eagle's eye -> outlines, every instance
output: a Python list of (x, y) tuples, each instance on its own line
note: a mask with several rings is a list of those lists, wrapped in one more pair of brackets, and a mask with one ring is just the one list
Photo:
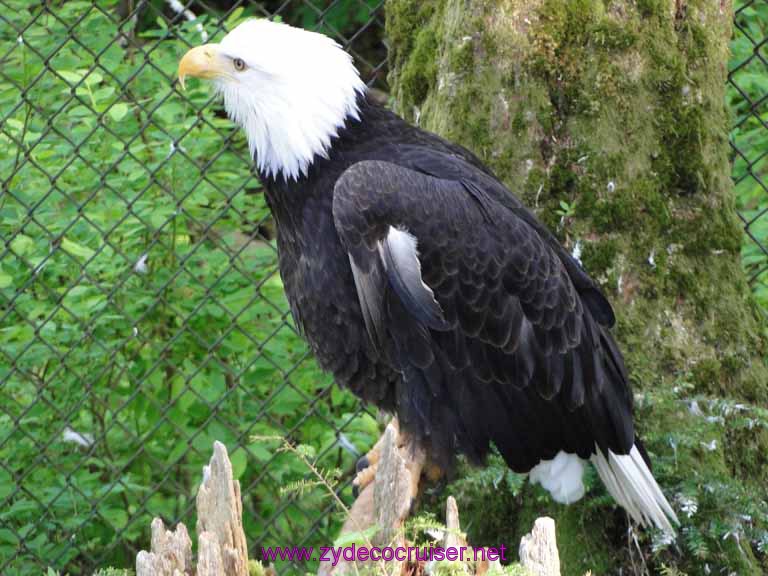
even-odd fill
[(238, 58), (234, 58), (233, 63), (235, 70), (239, 72), (243, 71), (246, 67), (245, 63), (242, 59)]

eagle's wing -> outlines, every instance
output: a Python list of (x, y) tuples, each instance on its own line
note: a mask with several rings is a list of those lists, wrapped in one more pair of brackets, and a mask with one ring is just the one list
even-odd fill
[[(362, 161), (348, 168), (336, 183), (332, 210), (336, 229), (348, 252), (363, 315), (371, 338), (404, 375), (396, 397), (401, 424), (430, 441), (434, 456), (448, 458), (456, 450), (481, 460), (493, 441), (512, 469), (525, 473), (544, 460), (551, 460), (561, 451), (589, 459), (598, 447), (604, 456), (639, 460), (633, 429), (631, 396), (622, 358), (609, 332), (594, 317), (613, 321), (611, 308), (583, 271), (576, 281), (589, 296), (583, 297), (550, 238), (515, 209), (498, 201), (495, 191), (483, 186), (485, 176), (467, 173), (468, 177), (444, 178), (383, 161)], [(650, 507), (666, 502), (656, 486)], [(654, 523), (667, 521), (655, 508)], [(638, 475), (648, 470), (640, 461)]]
[(580, 264), (522, 202), (481, 166), (478, 166), (479, 160), (468, 151), (463, 150), (465, 155), (469, 155), (476, 164), (470, 164), (466, 158), (422, 146), (405, 145), (400, 147), (401, 155), (409, 160), (408, 166), (420, 172), (443, 179), (462, 181), (467, 189), (479, 203), (487, 205), (487, 209), (498, 209), (499, 205), (511, 211), (533, 229), (558, 256), (572, 281), (583, 302), (589, 309), (594, 319), (604, 326), (611, 327), (615, 324), (615, 317), (611, 306), (595, 282), (589, 277)]
[[(386, 162), (361, 162), (348, 169), (336, 183), (333, 208), (336, 228), (348, 251), (369, 333), (380, 345), (390, 338), (424, 339), (429, 352), (415, 344), (401, 356), (418, 367), (431, 361), (428, 357), (443, 353), (452, 370), (463, 370), (474, 386), (503, 391), (533, 387), (541, 398), (565, 413), (587, 411), (579, 425), (590, 430), (562, 431), (567, 435), (588, 433), (583, 444), (567, 447), (587, 457), (595, 444), (621, 454), (629, 451), (634, 441), (631, 414), (631, 401), (621, 358), (608, 335), (586, 310), (562, 262), (541, 235), (522, 218), (487, 198), (477, 198), (481, 193), (471, 182), (438, 178)], [(544, 446), (522, 462), (511, 462), (516, 469), (528, 469), (544, 457), (552, 457), (563, 446), (539, 440)], [(386, 292), (394, 292), (413, 323), (393, 316), (396, 311)], [(542, 437), (561, 423), (545, 421), (556, 414), (549, 412), (538, 426)], [(423, 338), (409, 332), (421, 326)], [(497, 403), (521, 398), (514, 395)]]

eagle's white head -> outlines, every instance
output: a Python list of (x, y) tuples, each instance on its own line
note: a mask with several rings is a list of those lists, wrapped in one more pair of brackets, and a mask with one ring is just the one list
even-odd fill
[(359, 119), (357, 97), (366, 89), (349, 55), (332, 39), (321, 34), (262, 19), (245, 21), (227, 34), (219, 44), (208, 44), (191, 49), (180, 61), (178, 72), (182, 87), (187, 76), (213, 80), (216, 91), (223, 96), (224, 106), (230, 118), (245, 130), (252, 155), (260, 172), (275, 177), (282, 175), (287, 181), (305, 175), (315, 156), (326, 156), (331, 140), (350, 118)]

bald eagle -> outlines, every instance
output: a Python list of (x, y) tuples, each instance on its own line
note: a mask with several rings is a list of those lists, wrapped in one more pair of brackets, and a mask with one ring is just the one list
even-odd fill
[(582, 497), (584, 461), (591, 460), (610, 493), (637, 522), (673, 534), (676, 515), (651, 474), (648, 459), (633, 429), (631, 393), (623, 358), (609, 330), (615, 314), (599, 287), (529, 210), (467, 149), (413, 126), (370, 99), (350, 56), (329, 37), (267, 20), (250, 20), (239, 25), (218, 43), (192, 48), (179, 63), (180, 82), (189, 76), (211, 80), (230, 118), (244, 130), (276, 224), (280, 271), (296, 325), (302, 330), (321, 367), (362, 399), (397, 415), (400, 428), (418, 440), (436, 461), (449, 468), (458, 453), (480, 464), (494, 445), (511, 468), (542, 484), (557, 501), (569, 503)]

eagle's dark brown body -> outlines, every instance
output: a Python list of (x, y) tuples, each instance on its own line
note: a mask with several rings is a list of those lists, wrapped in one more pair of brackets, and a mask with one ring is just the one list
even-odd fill
[[(621, 455), (629, 451), (635, 441), (631, 415), (631, 398), (623, 362), (607, 328), (614, 322), (611, 307), (585, 272), (503, 185), (468, 151), (411, 126), (384, 109), (362, 101), (360, 121), (350, 121), (333, 142), (328, 158), (316, 158), (306, 177), (296, 181), (264, 177), (268, 201), (276, 221), (280, 269), (295, 320), (304, 333), (322, 368), (332, 372), (337, 382), (365, 400), (399, 415), (401, 426), (425, 440), (438, 460), (448, 463), (458, 451), (480, 461), (494, 442), (512, 469), (523, 472), (562, 450), (588, 458), (597, 445)], [(407, 231), (417, 239), (423, 280), (439, 305), (440, 318), (410, 301), (379, 259), (376, 245), (391, 226)], [(363, 313), (350, 262), (350, 254), (382, 300), (377, 323)]]

